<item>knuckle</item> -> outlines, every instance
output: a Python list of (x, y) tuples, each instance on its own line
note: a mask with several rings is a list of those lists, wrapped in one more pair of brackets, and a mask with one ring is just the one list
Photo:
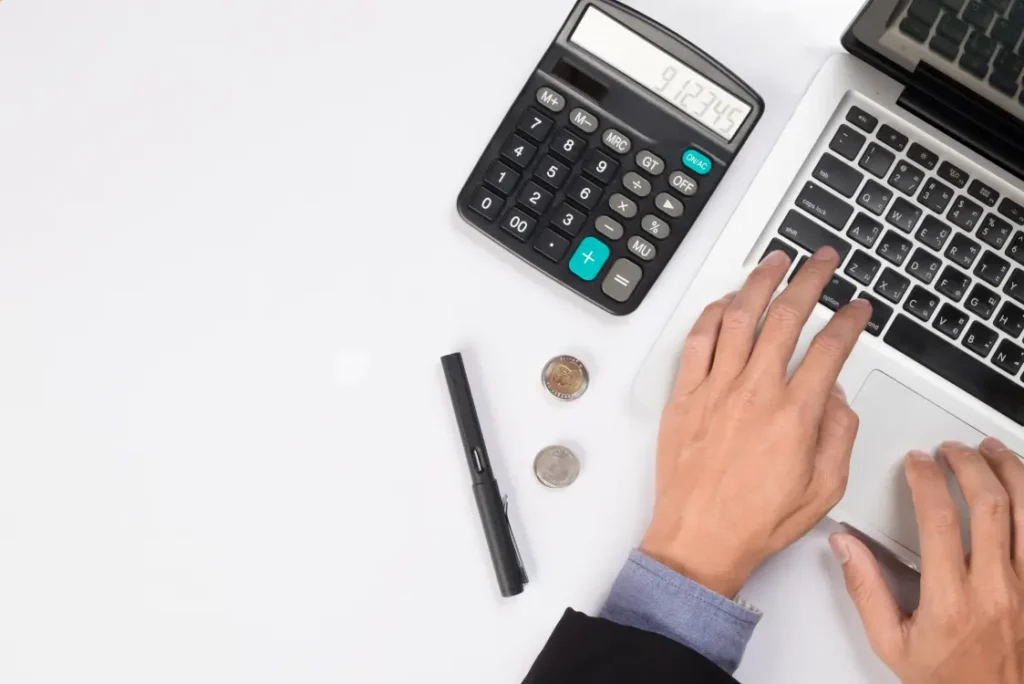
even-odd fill
[(801, 318), (800, 312), (789, 302), (781, 300), (777, 300), (770, 308), (767, 314), (767, 318), (774, 323), (789, 326), (797, 324)]
[(1020, 595), (1007, 581), (997, 581), (989, 583), (988, 610), (991, 616), (1000, 619), (1012, 618), (1017, 619), (1020, 613)]
[(1010, 507), (1010, 503), (1009, 496), (1004, 492), (992, 490), (987, 490), (975, 496), (972, 503), (978, 514), (990, 519), (996, 519), (1004, 517), (1009, 517)]
[(743, 330), (751, 328), (755, 325), (753, 315), (748, 311), (739, 307), (734, 307), (726, 310), (723, 317), (722, 327), (727, 330)]
[(858, 414), (849, 406), (845, 406), (840, 409), (830, 412), (828, 419), (833, 425), (843, 431), (857, 431), (859, 427), (860, 421)]
[(960, 522), (958, 513), (954, 507), (950, 505), (941, 505), (934, 510), (930, 519), (929, 523), (933, 530), (940, 533), (945, 534), (951, 533), (955, 531), (959, 531)]
[(847, 345), (844, 337), (834, 331), (830, 331), (819, 334), (814, 341), (813, 345), (821, 352), (831, 356), (837, 356), (845, 353)]
[(969, 611), (965, 602), (959, 594), (950, 593), (932, 609), (934, 612), (933, 617), (940, 628), (947, 632), (958, 632), (962, 627)]

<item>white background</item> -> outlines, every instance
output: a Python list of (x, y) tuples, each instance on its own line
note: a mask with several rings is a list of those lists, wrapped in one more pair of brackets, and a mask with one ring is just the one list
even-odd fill
[[(607, 316), (536, 274), (456, 219), (454, 198), (485, 144), (573, 4), (567, 0), (396, 2), (225, 0), (7, 0), (0, 7), (0, 678), (11, 683), (518, 682), (567, 604), (594, 613), (649, 515), (656, 416), (631, 407), (629, 385), (662, 326), (812, 77), (859, 6), (859, 0), (639, 1), (636, 7), (699, 44), (745, 78), (767, 101), (768, 113), (701, 221), (639, 312), (624, 320)], [(766, 611), (740, 675), (745, 682), (886, 682), (864, 645), (820, 530), (763, 570), (746, 593)], [(533, 580), (523, 596), (498, 598), (437, 357), (463, 350), (489, 445), (514, 508), (514, 522)], [(560, 353), (577, 354), (591, 368), (592, 388), (581, 401), (564, 406), (545, 396), (538, 379), (545, 360)], [(567, 491), (547, 491), (532, 478), (532, 457), (551, 442), (571, 444), (584, 458), (582, 478)]]

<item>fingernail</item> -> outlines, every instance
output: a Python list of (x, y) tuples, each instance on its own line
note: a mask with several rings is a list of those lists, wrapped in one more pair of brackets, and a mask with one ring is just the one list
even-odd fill
[(992, 437), (988, 437), (983, 440), (980, 446), (980, 450), (987, 455), (993, 455), (999, 453), (1008, 449), (1006, 445), (998, 439)]
[(859, 310), (872, 310), (872, 305), (866, 300), (858, 298), (850, 302), (849, 306), (854, 309)]
[(925, 462), (933, 460), (931, 456), (926, 452), (919, 450), (911, 450), (907, 455), (908, 460), (916, 461)]
[(958, 452), (970, 450), (968, 446), (962, 442), (951, 440), (943, 442), (938, 449), (944, 452), (953, 451)]
[(847, 398), (847, 394), (843, 388), (840, 384), (836, 383), (832, 390), (832, 394), (836, 396), (845, 401)]
[(844, 565), (848, 563), (850, 559), (850, 553), (847, 541), (839, 535), (832, 535), (829, 539), (829, 543), (836, 558), (841, 565)]
[(730, 300), (734, 298), (735, 298), (738, 293), (738, 291), (734, 291), (727, 293), (723, 298), (723, 300)]
[(789, 263), (789, 258), (787, 254), (781, 250), (775, 250), (766, 256), (761, 263), (764, 265), (773, 266), (780, 266)]
[(812, 258), (814, 259), (828, 261), (838, 261), (838, 254), (834, 248), (827, 246), (821, 248), (815, 252)]

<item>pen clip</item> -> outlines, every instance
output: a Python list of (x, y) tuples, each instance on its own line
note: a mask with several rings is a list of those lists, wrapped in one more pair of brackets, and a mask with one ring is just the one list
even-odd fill
[(510, 520), (508, 516), (508, 496), (503, 496), (503, 508), (505, 516), (505, 520), (510, 538), (512, 542), (515, 553), (518, 566), (521, 576), (522, 582), (524, 585), (529, 583), (529, 579), (522, 559), (518, 545), (513, 532)]

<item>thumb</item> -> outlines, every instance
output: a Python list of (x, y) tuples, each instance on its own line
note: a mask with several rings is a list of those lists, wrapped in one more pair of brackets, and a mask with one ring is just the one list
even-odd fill
[(843, 569), (847, 590), (854, 603), (865, 628), (870, 644), (878, 656), (888, 664), (892, 664), (902, 651), (904, 638), (903, 623), (905, 619), (881, 573), (877, 560), (864, 544), (850, 534), (835, 534), (830, 539), (830, 544)]

